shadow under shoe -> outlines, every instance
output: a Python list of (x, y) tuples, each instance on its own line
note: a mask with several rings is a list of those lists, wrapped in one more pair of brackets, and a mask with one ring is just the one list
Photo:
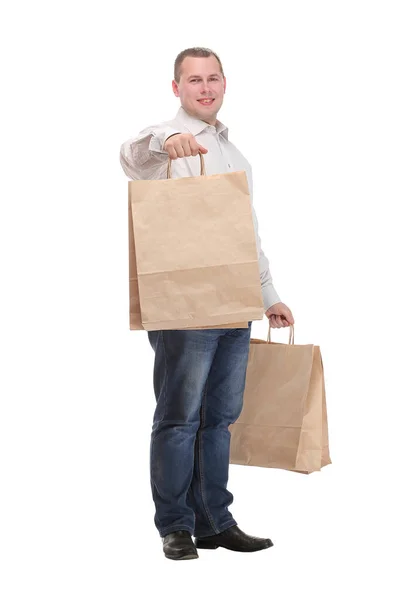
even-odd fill
[(272, 542), (269, 538), (260, 538), (248, 535), (241, 531), (237, 525), (235, 525), (220, 533), (210, 536), (198, 538), (195, 538), (195, 544), (198, 549), (214, 549), (221, 547), (234, 551), (243, 552), (254, 552), (274, 546)]
[(189, 531), (180, 530), (168, 534), (162, 538), (163, 542), (163, 550), (166, 557), (175, 560), (181, 560), (198, 558), (198, 554)]

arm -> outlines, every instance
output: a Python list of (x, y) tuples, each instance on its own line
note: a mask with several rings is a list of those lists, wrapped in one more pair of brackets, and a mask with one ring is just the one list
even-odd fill
[(281, 301), (274, 287), (269, 265), (269, 261), (266, 255), (265, 255), (261, 246), (261, 240), (258, 233), (258, 223), (255, 211), (252, 204), (252, 210), (258, 255), (259, 269), (263, 300), (264, 308), (266, 310), (273, 305)]
[(253, 221), (258, 255), (259, 269), (263, 300), (265, 311), (273, 305), (281, 301), (274, 287), (269, 265), (269, 261), (266, 255), (265, 255), (261, 246), (261, 240), (258, 231), (258, 222), (253, 203), (253, 182), (251, 166), (249, 164), (249, 174), (248, 181), (250, 194), (252, 214)]
[(120, 149), (120, 163), (126, 175), (133, 180), (139, 180), (161, 179), (165, 177), (168, 160), (168, 153), (163, 150), (164, 144), (167, 139), (173, 135), (181, 132), (167, 125), (161, 125), (149, 127), (139, 132), (138, 136), (130, 139), (123, 143)]

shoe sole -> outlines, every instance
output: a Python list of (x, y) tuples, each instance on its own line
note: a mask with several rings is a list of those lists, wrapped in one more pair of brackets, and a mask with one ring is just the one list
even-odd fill
[(195, 559), (199, 558), (198, 554), (187, 554), (180, 556), (172, 556), (165, 554), (166, 558), (173, 560), (186, 560)]
[(266, 545), (262, 547), (257, 548), (243, 549), (232, 548), (221, 544), (217, 544), (212, 542), (197, 541), (195, 545), (199, 549), (216, 549), (220, 547), (230, 550), (240, 552), (253, 552), (258, 551), (272, 547), (273, 545), (272, 540)]

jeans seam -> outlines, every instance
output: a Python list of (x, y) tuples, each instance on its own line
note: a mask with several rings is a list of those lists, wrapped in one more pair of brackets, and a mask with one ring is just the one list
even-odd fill
[[(162, 414), (160, 413), (159, 420), (156, 422), (158, 423), (162, 422), (165, 416), (166, 412), (166, 402), (167, 394), (168, 378), (167, 355), (166, 353), (164, 339), (162, 330), (159, 330), (159, 335), (157, 340), (156, 351), (157, 349), (160, 338), (162, 343), (164, 359), (165, 367), (165, 383), (162, 395), (158, 400), (158, 402), (162, 402)], [(153, 480), (153, 471), (152, 450), (150, 450), (150, 479)], [(157, 528), (159, 528), (161, 524), (156, 512), (154, 519)]]
[(167, 356), (164, 339), (163, 331), (161, 330), (160, 329), (161, 338), (163, 349), (164, 360), (165, 366), (165, 383), (163, 393), (163, 407), (162, 416), (160, 416), (160, 421), (163, 421), (164, 418), (166, 413), (167, 392), (168, 382), (168, 375)]
[(202, 447), (202, 424), (204, 423), (205, 409), (209, 377), (207, 377), (204, 394), (202, 405), (200, 411), (200, 426), (198, 432), (198, 447), (199, 469), (199, 480), (200, 496), (202, 500), (204, 510), (210, 524), (210, 525), (217, 535), (219, 531), (215, 524), (206, 502), (204, 490), (204, 477), (203, 470)]

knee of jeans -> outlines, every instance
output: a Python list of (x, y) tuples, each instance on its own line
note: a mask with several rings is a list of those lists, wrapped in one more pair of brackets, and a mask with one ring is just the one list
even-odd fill
[(179, 392), (168, 396), (165, 400), (164, 408), (161, 421), (175, 422), (178, 424), (190, 424), (195, 426), (199, 424), (200, 420), (201, 395), (193, 393), (187, 393), (183, 387)]
[(243, 397), (238, 395), (236, 396), (231, 396), (228, 403), (224, 406), (222, 413), (219, 414), (219, 417), (215, 415), (216, 419), (221, 419), (222, 422), (230, 424), (236, 421), (240, 415), (243, 407)]
[(172, 436), (177, 440), (182, 439), (186, 439), (189, 434), (195, 436), (200, 426), (200, 419), (186, 420), (177, 419), (177, 418), (170, 419), (164, 418), (153, 423), (152, 432), (153, 438), (160, 436), (167, 435), (168, 437)]
[(169, 410), (167, 412), (168, 415), (177, 421), (181, 423), (197, 425), (200, 421), (200, 406), (198, 402), (192, 401), (192, 402), (187, 398), (176, 398)]
[(242, 401), (235, 403), (232, 408), (232, 410), (230, 422), (235, 422), (239, 417), (242, 411), (243, 405), (243, 401)]

